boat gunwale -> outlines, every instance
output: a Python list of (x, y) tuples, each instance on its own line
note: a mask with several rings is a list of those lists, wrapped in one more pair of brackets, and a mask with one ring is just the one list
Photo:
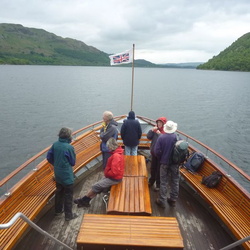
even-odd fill
[[(244, 189), (242, 189), (240, 185), (237, 181), (225, 174), (226, 171), (225, 171), (221, 168), (209, 158), (205, 160), (212, 161), (215, 168), (218, 168), (218, 170), (222, 171), (222, 172), (229, 181), (235, 183), (233, 184), (238, 184), (237, 187), (238, 188), (239, 188), (246, 197), (250, 198), (249, 193)], [(99, 131), (98, 131), (101, 127), (101, 125), (100, 125), (92, 130), (90, 130), (88, 129), (92, 126), (90, 124), (87, 129), (89, 130), (85, 131), (82, 128), (80, 132), (78, 130), (78, 133), (84, 132), (83, 134), (79, 135), (75, 141), (75, 143), (79, 140), (80, 140), (85, 136), (94, 131), (94, 133), (99, 133)], [(44, 159), (37, 165), (39, 170), (43, 165), (47, 163), (46, 161), (48, 160)], [(17, 182), (16, 185), (19, 183), (20, 185), (20, 182), (25, 181), (25, 177), (32, 175), (33, 173), (31, 170), (21, 181)], [(149, 120), (149, 121), (151, 124), (148, 123), (148, 121), (143, 119), (148, 119), (146, 118), (142, 119), (141, 117), (137, 117), (145, 121), (150, 125), (155, 125), (153, 120)], [(127, 116), (119, 116), (117, 120), (118, 120), (123, 118)], [(190, 144), (190, 149), (193, 150), (191, 149), (197, 150), (192, 146)], [(95, 125), (102, 123), (102, 121), (95, 123)], [(178, 132), (180, 133), (184, 135), (186, 135), (185, 134), (179, 131)], [(0, 206), (2, 201), (0, 196)], [(119, 143), (121, 141), (120, 137), (119, 139)], [(145, 137), (146, 135), (147, 134), (142, 135)], [(193, 138), (191, 137), (187, 136), (189, 137), (187, 138)], [(83, 169), (83, 167), (80, 168)], [(16, 190), (14, 189), (13, 189), (14, 191)], [(4, 198), (7, 199), (7, 197)], [(208, 146), (207, 148), (209, 148)], [(79, 168), (78, 170), (80, 170)]]
[[(186, 134), (178, 130), (176, 131), (187, 138), (187, 140), (191, 140), (207, 150), (206, 157), (208, 152), (210, 152), (221, 159), (221, 160), (227, 164), (236, 171), (247, 180), (250, 181), (250, 176), (230, 161), (223, 156), (218, 153), (214, 150), (201, 142)], [(47, 152), (50, 148), (51, 146), (47, 147), (21, 165), (7, 176), (0, 181), (0, 187), (1, 187), (9, 181), (15, 176), (32, 163)], [(92, 128), (92, 130), (97, 131), (101, 128), (101, 123), (104, 121), (102, 120), (99, 121), (84, 127), (72, 133), (74, 137), (75, 136), (85, 131), (86, 133), (90, 130), (86, 130)], [(153, 126), (155, 125), (155, 120), (142, 116), (137, 116), (137, 119), (138, 118)], [(235, 183), (245, 192), (247, 191), (248, 195), (249, 195), (248, 191), (232, 177), (230, 175), (230, 180), (234, 180), (234, 184)], [(127, 117), (127, 115), (122, 115), (114, 117), (114, 120), (118, 121)], [(80, 139), (84, 134), (82, 134), (74, 140), (72, 144), (74, 145), (74, 142)], [(229, 176), (227, 175), (226, 171), (222, 173), (227, 177)], [(43, 159), (42, 161), (37, 164), (38, 167), (44, 160), (45, 159)], [(15, 184), (9, 189), (10, 190), (11, 190)], [(31, 170), (28, 174), (32, 173)], [(219, 166), (216, 164), (215, 162), (216, 166)], [(20, 179), (18, 182), (21, 181)]]
[[(50, 149), (51, 145), (50, 145), (32, 157), (22, 164), (8, 175), (0, 181), (0, 187), (1, 187), (5, 184), (11, 179), (19, 173), (24, 169), (30, 164), (32, 163), (44, 154)], [(76, 131), (73, 132), (72, 135), (75, 136), (83, 131), (95, 126), (102, 123), (103, 122), (102, 120), (97, 122), (96, 122), (80, 129)], [(123, 116), (118, 116), (113, 119), (118, 120), (121, 118), (126, 117), (126, 115), (121, 115)], [(93, 129), (95, 130), (99, 129), (97, 128)], [(38, 165), (41, 163), (37, 164)]]

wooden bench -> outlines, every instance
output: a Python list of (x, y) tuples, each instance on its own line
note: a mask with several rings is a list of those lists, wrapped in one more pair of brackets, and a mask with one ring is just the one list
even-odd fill
[[(143, 133), (139, 141), (138, 149), (149, 149), (151, 144), (151, 140), (147, 139), (147, 133)], [(122, 146), (124, 146), (124, 144), (120, 134), (118, 134), (118, 144)]]
[[(237, 239), (241, 239), (246, 237), (250, 235), (250, 198), (247, 192), (241, 192), (241, 188), (229, 177), (224, 174), (222, 180), (216, 188), (209, 188), (202, 184), (201, 185), (202, 176), (206, 176), (210, 175), (214, 171), (220, 170), (215, 168), (212, 162), (208, 159), (206, 159), (202, 167), (197, 173), (193, 174), (189, 172), (184, 168), (181, 168), (181, 173), (188, 182), (201, 196), (213, 209), (219, 217), (231, 231), (236, 238)], [(249, 241), (243, 244), (246, 249), (250, 249), (250, 243)]]
[(148, 170), (147, 172), (145, 157), (141, 155), (133, 156), (131, 156), (125, 155), (125, 167), (124, 176), (129, 177), (148, 177)]
[(176, 218), (172, 217), (159, 217), (137, 216), (102, 215), (89, 214), (85, 214), (83, 220), (77, 239), (77, 249), (138, 249), (136, 248), (145, 249), (169, 248), (172, 249), (184, 249), (183, 241)]
[[(56, 188), (54, 178), (53, 180), (54, 173), (53, 166), (48, 163), (47, 160), (44, 160), (38, 164), (36, 171), (32, 171), (29, 173), (10, 190), (11, 194), (9, 197), (1, 197), (0, 202), (0, 221), (2, 225), (9, 222), (17, 212), (21, 212), (29, 218), (29, 219), (34, 220), (39, 213), (47, 203), (54, 193)], [(74, 168), (74, 172), (78, 171), (81, 168), (97, 156), (101, 154), (100, 147), (100, 139), (95, 131), (92, 131), (85, 134), (79, 139), (78, 139), (73, 143), (76, 153), (76, 165)], [(13, 247), (19, 238), (24, 232), (28, 226), (28, 224), (19, 218), (10, 228), (0, 230), (0, 249), (9, 249)]]
[[(0, 218), (1, 224), (8, 223), (17, 212), (21, 212), (32, 220), (33, 220), (40, 211), (46, 204), (51, 196), (52, 196), (55, 189), (55, 184), (52, 177), (53, 175), (53, 169), (50, 164), (46, 161), (43, 167), (30, 175), (27, 179), (22, 181), (17, 185), (18, 187), (17, 191), (14, 191), (11, 196), (7, 198), (1, 203), (0, 210)], [(17, 240), (19, 236), (25, 231), (28, 226), (28, 224), (19, 218), (10, 228), (0, 230), (0, 241), (1, 245), (4, 249), (8, 249), (13, 247)]]
[(111, 189), (110, 194), (107, 211), (108, 214), (119, 214), (152, 215), (152, 210), (150, 200), (150, 194), (148, 186), (147, 169), (146, 170), (145, 157), (143, 156), (140, 155), (136, 156), (125, 156), (125, 171), (123, 179), (121, 183), (112, 186)]
[(123, 214), (152, 215), (152, 210), (150, 200), (150, 195), (149, 191), (147, 178), (143, 177), (123, 177), (123, 181), (117, 185), (112, 186), (109, 199), (107, 211), (108, 214)]

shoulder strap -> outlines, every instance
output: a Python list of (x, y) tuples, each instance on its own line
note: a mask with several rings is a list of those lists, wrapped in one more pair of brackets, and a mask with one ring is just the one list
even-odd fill
[(180, 139), (178, 132), (176, 135), (176, 140), (179, 141)]

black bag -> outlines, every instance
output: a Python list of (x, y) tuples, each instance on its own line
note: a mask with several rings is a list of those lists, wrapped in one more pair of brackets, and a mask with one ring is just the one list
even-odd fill
[(201, 153), (197, 152), (193, 152), (190, 156), (187, 161), (184, 165), (185, 168), (190, 171), (194, 173), (195, 172), (201, 167), (205, 159), (204, 155)]
[(205, 177), (205, 175), (202, 179), (202, 182), (200, 182), (210, 188), (213, 188), (217, 186), (222, 178), (222, 174), (218, 171), (214, 171), (210, 176)]
[(173, 164), (177, 164), (179, 165), (185, 162), (189, 155), (188, 146), (188, 142), (187, 142), (184, 140), (180, 140), (176, 142), (172, 151), (171, 158), (171, 163)]

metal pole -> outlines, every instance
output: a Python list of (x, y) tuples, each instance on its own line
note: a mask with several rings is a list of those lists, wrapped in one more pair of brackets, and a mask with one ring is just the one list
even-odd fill
[(132, 83), (131, 98), (131, 112), (133, 109), (133, 99), (134, 85), (134, 58), (135, 44), (133, 44), (133, 53), (132, 68)]
[(220, 249), (221, 250), (227, 250), (232, 249), (237, 246), (238, 246), (247, 241), (250, 240), (250, 236), (249, 236), (247, 237), (246, 237), (231, 244), (227, 246)]
[(39, 227), (34, 223), (27, 217), (23, 214), (20, 212), (18, 212), (8, 223), (4, 224), (0, 224), (0, 229), (4, 229), (8, 228), (14, 224), (19, 217), (29, 224), (32, 227), (37, 231), (47, 237), (54, 241), (65, 248), (69, 250), (74, 250), (68, 246), (51, 235), (49, 234), (45, 231)]

